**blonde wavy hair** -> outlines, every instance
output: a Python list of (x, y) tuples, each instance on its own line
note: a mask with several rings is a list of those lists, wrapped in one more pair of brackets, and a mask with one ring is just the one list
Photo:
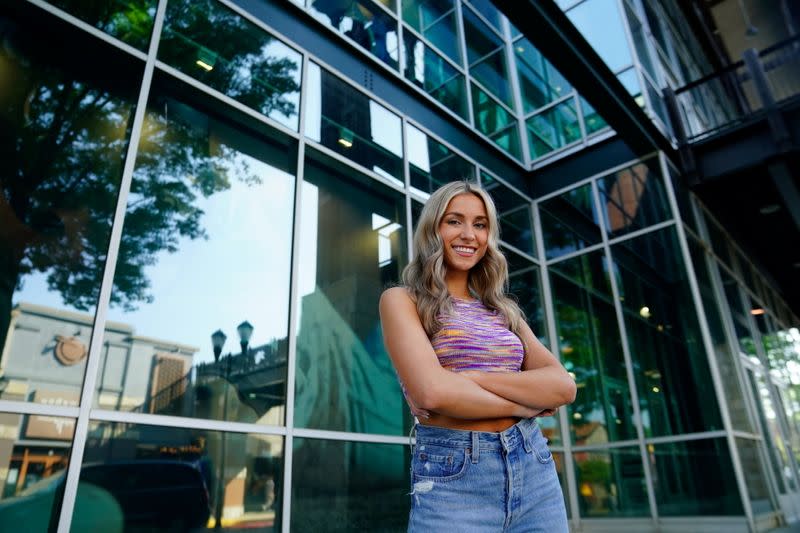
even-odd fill
[(490, 195), (478, 185), (465, 181), (446, 183), (433, 193), (424, 205), (413, 239), (414, 257), (402, 272), (402, 282), (413, 298), (422, 324), (430, 338), (442, 327), (438, 315), (451, 312), (451, 300), (445, 280), (447, 268), (444, 261), (444, 244), (438, 230), (449, 203), (455, 197), (462, 194), (473, 194), (482, 200), (487, 211), (489, 236), (485, 256), (469, 272), (468, 285), (469, 291), (488, 308), (497, 311), (504, 318), (506, 327), (520, 338), (524, 315), (516, 301), (507, 295), (508, 283), (508, 268), (506, 259), (499, 247), (499, 230), (496, 208)]

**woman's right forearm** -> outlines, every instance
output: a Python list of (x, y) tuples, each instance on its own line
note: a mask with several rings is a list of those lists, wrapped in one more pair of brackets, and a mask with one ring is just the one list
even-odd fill
[(454, 418), (469, 419), (480, 419), (510, 417), (526, 418), (535, 416), (536, 411), (530, 408), (509, 400), (484, 389), (472, 380), (449, 371), (444, 370), (435, 383), (435, 387), (426, 394), (425, 405), (421, 407), (429, 411)]

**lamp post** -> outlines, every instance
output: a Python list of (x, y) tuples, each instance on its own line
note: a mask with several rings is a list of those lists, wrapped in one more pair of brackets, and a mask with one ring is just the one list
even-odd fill
[[(221, 452), (219, 464), (219, 473), (217, 477), (217, 483), (215, 509), (215, 529), (221, 529), (221, 523), (224, 494), (224, 468), (226, 449), (225, 435), (223, 432), (221, 442)], [(213, 350), (215, 363), (218, 368), (219, 359), (227, 336), (220, 330), (216, 330), (211, 336)], [(223, 417), (226, 417), (227, 404), (227, 389), (223, 385), (223, 391), (224, 397)]]

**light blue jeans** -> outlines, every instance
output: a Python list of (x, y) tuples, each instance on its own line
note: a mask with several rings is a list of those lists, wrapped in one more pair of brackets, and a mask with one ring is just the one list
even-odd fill
[(567, 533), (568, 525), (563, 496), (552, 455), (547, 445), (547, 441), (534, 419), (525, 419), (501, 433), (463, 431), (420, 425), (416, 425), (416, 440), (411, 465), (412, 498), (408, 532), (421, 533), (452, 531), (462, 533), (520, 532)]

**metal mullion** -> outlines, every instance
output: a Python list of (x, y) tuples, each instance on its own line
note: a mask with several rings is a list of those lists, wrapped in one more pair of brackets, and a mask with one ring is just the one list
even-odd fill
[[(304, 179), (304, 168), (306, 135), (300, 134), (297, 151), (297, 171), (294, 204), (290, 284), (286, 392), (286, 416), (285, 420), (286, 432), (284, 442), (283, 496), (281, 516), (281, 529), (283, 533), (290, 533), (291, 509), (291, 496), (293, 461), (293, 442), (296, 368), (297, 348), (297, 335), (299, 331), (299, 313), (300, 309), (299, 294), (300, 243), (302, 212), (302, 194)], [(306, 105), (308, 90), (308, 72), (310, 56), (304, 53), (301, 74), (301, 90), (299, 110), (299, 130), (304, 133)]]
[[(470, 5), (468, 7), (474, 16), (478, 17), (478, 19), (482, 22), (496, 35), (501, 39), (503, 38), (498, 29), (484, 17), (482, 13), (478, 12), (478, 10), (474, 8)], [(469, 0), (466, 1), (469, 5)], [(500, 14), (504, 16), (501, 11)], [(463, 0), (461, 2), (463, 5)]]
[(578, 452), (582, 452), (586, 451), (589, 452), (593, 451), (602, 452), (608, 450), (635, 446), (639, 444), (639, 439), (627, 439), (629, 440), (615, 441), (611, 442), (611, 441), (600, 444), (580, 445), (573, 446), (573, 451)]
[(367, 168), (349, 159), (335, 151), (311, 139), (304, 139), (305, 144), (326, 155), (336, 160), (346, 164), (353, 169), (369, 177), (369, 178), (379, 182), (399, 192), (404, 193), (405, 189), (404, 183), (398, 178), (394, 178), (390, 179)]
[(398, 436), (375, 434), (325, 430), (302, 428), (297, 428), (293, 430), (293, 435), (298, 437), (305, 438), (363, 443), (390, 444), (407, 446), (410, 439), (406, 436)]
[(641, 229), (613, 238), (609, 238), (609, 244), (612, 245), (627, 241), (637, 237), (658, 231), (662, 229), (676, 225), (676, 222), (673, 218), (656, 224), (651, 225)]
[(500, 104), (506, 112), (513, 117), (517, 117), (517, 116), (510, 107), (499, 99), (495, 94), (486, 87), (482, 85), (479, 81), (472, 77), (471, 83), (475, 85), (488, 95), (491, 99)]
[(728, 432), (724, 430), (717, 430), (713, 431), (701, 432), (686, 434), (644, 438), (646, 446), (650, 444), (656, 445), (661, 444), (687, 442), (702, 440), (706, 440), (714, 438), (726, 437), (728, 436)]
[(80, 407), (49, 405), (41, 403), (7, 400), (0, 400), (0, 412), (18, 414), (30, 415), (53, 416), (76, 418), (79, 416)]
[[(620, 300), (619, 288), (613, 270), (613, 261), (607, 233), (604, 224), (600, 224), (602, 243), (608, 271), (612, 294), (612, 298), (619, 332), (633, 412), (634, 422), (647, 490), (647, 495), (653, 524), (658, 525), (658, 510), (655, 498), (655, 491), (650, 464), (645, 443), (645, 437), (639, 401), (638, 392), (634, 375), (632, 357), (629, 344), (623, 309)], [(596, 179), (590, 183), (592, 187), (592, 198), (598, 213), (600, 206), (600, 197)]]
[(446, 54), (428, 40), (420, 33), (411, 26), (405, 23), (401, 25), (404, 27), (404, 31), (408, 31), (413, 35), (425, 46), (431, 49), (439, 56), (456, 69), (458, 72), (463, 74), (465, 68), (459, 65)]
[(173, 428), (198, 429), (223, 432), (274, 435), (285, 435), (286, 431), (285, 427), (221, 420), (215, 420), (198, 418), (180, 417), (147, 413), (139, 413), (127, 411), (118, 411), (102, 409), (90, 409), (91, 422), (99, 421)]
[(486, 59), (498, 53), (505, 45), (505, 40), (503, 44), (490, 52), (482, 56), (475, 60), (471, 63), (466, 63), (467, 67), (471, 68), (479, 63), (483, 62)]
[(748, 432), (734, 429), (731, 433), (736, 437), (756, 441), (763, 442), (764, 439), (762, 434)]
[(64, 491), (58, 525), (57, 533), (65, 533), (69, 531), (76, 498), (80, 473), (87, 437), (90, 411), (93, 401), (98, 370), (102, 352), (106, 321), (121, 240), (128, 195), (131, 187), (135, 162), (151, 86), (157, 52), (166, 11), (166, 0), (160, 0), (154, 19), (153, 30), (131, 129), (112, 227), (92, 332), (81, 394), (81, 400), (78, 417), (76, 421), (72, 447), (64, 485)]
[[(749, 498), (746, 481), (738, 451), (732, 432), (732, 424), (719, 369), (717, 365), (716, 354), (705, 312), (687, 240), (682, 223), (677, 223), (676, 228), (679, 245), (700, 330), (703, 348), (706, 353), (706, 357), (727, 440), (742, 504), (748, 524), (751, 530), (755, 530), (755, 526), (752, 507)], [(665, 154), (661, 153), (659, 157), (660, 165), (670, 207), (676, 220), (681, 221), (678, 205), (667, 165)]]
[(535, 170), (551, 164), (583, 150), (587, 147), (597, 144), (617, 135), (610, 127), (606, 126), (584, 139), (576, 141), (554, 150), (532, 160), (531, 170)]
[[(429, 24), (425, 28), (424, 30), (420, 30), (420, 34), (422, 31), (426, 31), (436, 25), (440, 21), (447, 17), (449, 15), (455, 13), (455, 7), (453, 7), (435, 19)], [(410, 27), (412, 25), (407, 23)]]
[(497, 181), (515, 193), (520, 196), (527, 202), (533, 203), (534, 201), (529, 195), (508, 182), (504, 179), (499, 177), (491, 171), (484, 167), (479, 165), (479, 171), (483, 172), (488, 175), (494, 180)]
[(556, 265), (560, 263), (577, 257), (585, 254), (589, 254), (603, 248), (603, 244), (604, 243), (600, 242), (563, 255), (557, 257), (549, 260), (545, 261), (548, 266)]
[[(564, 456), (564, 473), (567, 480), (568, 493), (566, 497), (573, 523), (578, 529), (580, 522), (580, 509), (577, 488), (577, 480), (576, 469), (572, 452), (573, 448), (569, 423), (566, 412), (569, 408), (563, 407), (558, 417)], [(547, 265), (543, 263), (540, 267), (541, 299), (545, 314), (545, 320), (551, 353), (561, 360), (558, 348), (558, 335), (555, 317), (555, 309)], [(533, 226), (538, 256), (545, 258), (545, 252), (538, 204), (532, 203)]]
[[(469, 118), (468, 116), (467, 124), (473, 128), (477, 133), (477, 128), (475, 124), (473, 104), (471, 95), (472, 91), (471, 82), (471, 75), (468, 66), (468, 53), (466, 43), (466, 38), (465, 27), (463, 17), (463, 0), (455, 0), (456, 21), (462, 57), (465, 66), (464, 71), (464, 75), (466, 87), (466, 94)], [(503, 151), (497, 147), (501, 152)]]
[(540, 265), (539, 261), (533, 256), (528, 253), (523, 251), (516, 247), (501, 239), (499, 242), (502, 246), (512, 251), (518, 255), (528, 260), (533, 262), (537, 265)]
[(301, 135), (298, 132), (253, 109), (238, 101), (211, 87), (206, 85), (192, 77), (159, 60), (156, 60), (156, 69), (195, 88), (237, 110), (282, 133), (295, 139)]
[(515, 56), (512, 49), (513, 46), (511, 34), (510, 24), (507, 18), (503, 16), (503, 31), (505, 35), (505, 42), (504, 46), (506, 53), (506, 60), (508, 71), (508, 76), (512, 91), (512, 97), (516, 111), (517, 124), (519, 131), (519, 136), (522, 152), (523, 162), (526, 167), (530, 167), (531, 159), (530, 148), (527, 133), (525, 126), (525, 121), (521, 118), (524, 113), (523, 109), (524, 107)]
[[(112, 36), (74, 16), (42, 0), (26, 0), (26, 1), (76, 27), (135, 57), (143, 61), (147, 60), (148, 55), (140, 50)], [(153, 32), (151, 39), (155, 33)]]

